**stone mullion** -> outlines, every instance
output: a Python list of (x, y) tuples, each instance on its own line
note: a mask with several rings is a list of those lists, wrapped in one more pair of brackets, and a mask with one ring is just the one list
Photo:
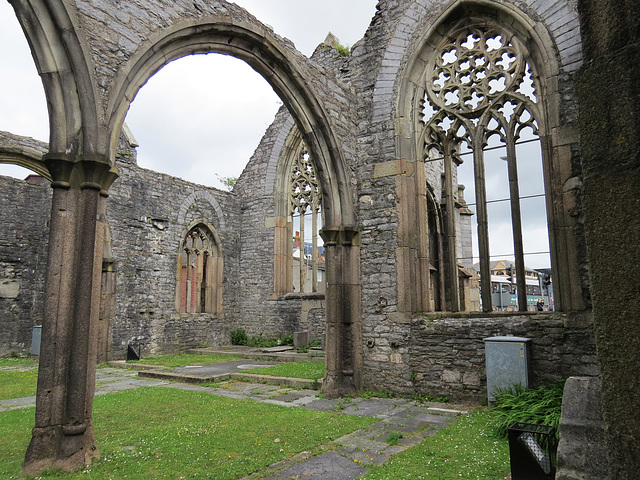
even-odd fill
[(478, 218), (477, 222), (480, 265), (481, 289), (482, 308), (484, 312), (488, 312), (492, 311), (491, 279), (489, 237), (488, 228), (488, 216), (486, 200), (486, 188), (484, 158), (481, 136), (476, 133), (476, 138), (473, 139), (473, 147), (474, 169), (476, 201), (477, 212)]
[(507, 133), (506, 143), (508, 175), (509, 179), (510, 196), (511, 216), (515, 258), (516, 270), (516, 286), (518, 297), (518, 307), (520, 311), (527, 311), (526, 281), (522, 227), (520, 201), (515, 140), (512, 130)]
[(456, 212), (455, 204), (455, 200), (453, 192), (454, 187), (453, 182), (453, 158), (450, 148), (446, 148), (444, 161), (445, 171), (445, 192), (447, 248), (448, 252), (447, 259), (447, 271), (449, 279), (450, 291), (450, 310), (455, 312), (460, 311), (460, 297), (458, 277), (457, 258)]

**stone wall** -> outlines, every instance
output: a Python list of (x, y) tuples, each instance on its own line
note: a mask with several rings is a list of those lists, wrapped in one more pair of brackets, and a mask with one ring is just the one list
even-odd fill
[[(213, 188), (193, 184), (177, 178), (140, 168), (135, 164), (135, 149), (120, 140), (118, 164), (120, 176), (111, 189), (107, 209), (110, 231), (110, 244), (116, 275), (115, 316), (112, 320), (112, 358), (122, 358), (126, 353), (128, 344), (141, 344), (143, 355), (178, 352), (201, 344), (218, 345), (228, 342), (232, 319), (236, 313), (237, 283), (235, 275), (230, 273), (239, 269), (239, 232), (237, 199), (235, 195)], [(191, 226), (199, 222), (205, 222), (214, 228), (220, 240), (224, 266), (223, 291), (223, 313), (219, 316), (208, 314), (178, 314), (175, 303), (176, 285), (176, 265), (181, 241)]]
[(531, 338), (530, 363), (530, 386), (551, 384), (572, 376), (596, 376), (598, 371), (591, 317), (585, 314), (566, 314), (550, 312), (545, 313), (520, 314), (516, 313), (484, 315), (480, 314), (428, 314), (411, 320), (409, 336), (402, 336), (383, 326), (376, 328), (367, 343), (371, 369), (375, 365), (408, 365), (402, 376), (370, 376), (370, 387), (374, 389), (401, 391), (407, 394), (418, 393), (424, 395), (448, 396), (455, 399), (480, 401), (487, 400), (484, 339), (496, 336), (511, 336)]
[(35, 176), (26, 181), (0, 176), (0, 208), (2, 212), (2, 228), (0, 228), (0, 356), (28, 352), (31, 346), (32, 326), (41, 324), (44, 293), (44, 275), (47, 261), (48, 233), (48, 223), (51, 207), (51, 190), (46, 179)]

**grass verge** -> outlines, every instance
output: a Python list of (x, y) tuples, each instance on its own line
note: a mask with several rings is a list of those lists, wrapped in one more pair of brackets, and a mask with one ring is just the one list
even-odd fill
[[(63, 478), (67, 480), (90, 479), (94, 480), (123, 479), (234, 479), (241, 478), (302, 451), (313, 451), (332, 440), (345, 434), (367, 426), (377, 419), (277, 406), (253, 401), (214, 396), (206, 393), (155, 387), (124, 391), (97, 397), (94, 404), (94, 425), (102, 455), (100, 460), (84, 471), (65, 475), (58, 473), (45, 474), (42, 478)], [(0, 413), (0, 479), (17, 479), (29, 440), (34, 414), (33, 408)]]
[(23, 357), (13, 356), (11, 357), (0, 357), (0, 367), (15, 366), (22, 366), (20, 365), (29, 366), (36, 366), (37, 362), (28, 357)]
[(304, 379), (317, 380), (324, 377), (325, 373), (325, 367), (324, 363), (306, 362), (289, 362), (269, 367), (250, 369), (240, 371), (243, 373), (266, 375), (281, 377), (299, 378)]
[(13, 364), (22, 368), (16, 369), (4, 370), (0, 370), (0, 400), (10, 399), (30, 396), (34, 396), (36, 393), (38, 369), (35, 361), (30, 364), (25, 363)]
[(395, 456), (389, 461), (378, 467), (374, 467), (362, 478), (369, 480), (390, 480), (427, 479), (441, 480), (464, 479), (491, 480), (503, 479), (509, 472), (509, 456), (507, 440), (496, 437), (492, 432), (493, 413), (482, 410), (478, 410), (465, 417), (461, 418), (450, 426), (429, 437), (419, 444)]
[(144, 358), (139, 361), (127, 361), (132, 364), (139, 363), (150, 365), (172, 368), (180, 367), (190, 365), (197, 365), (212, 364), (239, 359), (242, 358), (231, 354), (227, 355), (221, 354), (217, 354), (203, 355), (187, 353), (180, 353), (182, 354), (167, 355), (155, 357)]

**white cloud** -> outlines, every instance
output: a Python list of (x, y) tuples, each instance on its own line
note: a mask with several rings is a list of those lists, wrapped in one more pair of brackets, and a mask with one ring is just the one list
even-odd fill
[[(243, 62), (220, 54), (184, 58), (170, 64), (157, 73), (141, 90), (132, 104), (126, 120), (139, 144), (139, 165), (199, 183), (220, 186), (216, 176), (239, 176), (281, 103), (267, 82)], [(362, 37), (375, 11), (376, 0), (327, 0), (320, 2), (293, 0), (237, 0), (237, 4), (248, 10), (262, 22), (273, 27), (276, 33), (293, 41), (301, 52), (309, 57), (330, 31), (350, 46)], [(44, 93), (26, 42), (10, 5), (0, 1), (0, 46), (0, 104), (0, 129), (46, 141), (48, 137), (48, 122)], [(0, 166), (0, 173), (24, 177), (27, 172), (17, 167)]]

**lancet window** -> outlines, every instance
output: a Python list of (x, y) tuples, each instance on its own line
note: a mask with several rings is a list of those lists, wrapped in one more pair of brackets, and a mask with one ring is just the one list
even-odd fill
[[(462, 310), (458, 267), (466, 262), (461, 259), (456, 223), (459, 206), (457, 168), (467, 159), (473, 163), (473, 185), (466, 191), (475, 190), (475, 208), (477, 216), (477, 246), (479, 253), (479, 265), (482, 309), (489, 312), (492, 308), (488, 205), (495, 200), (509, 205), (513, 243), (512, 255), (515, 261), (518, 310), (527, 310), (526, 282), (520, 187), (522, 183), (518, 178), (519, 166), (531, 160), (520, 154), (519, 145), (539, 139), (542, 115), (533, 65), (528, 61), (526, 48), (517, 37), (497, 27), (485, 25), (460, 28), (441, 41), (439, 47), (433, 52), (424, 77), (424, 95), (419, 98), (419, 147), (425, 162), (443, 162), (444, 177), (442, 194), (445, 220), (445, 264), (451, 311)], [(493, 149), (501, 152), (502, 167), (506, 163), (508, 189), (503, 199), (487, 199), (485, 159)], [(544, 203), (544, 191), (539, 195)]]
[(218, 244), (212, 231), (204, 225), (200, 224), (190, 229), (181, 243), (181, 250), (178, 256), (176, 307), (179, 313), (193, 314), (198, 313), (208, 313), (219, 314), (222, 306), (221, 289), (222, 263)]
[(318, 244), (318, 233), (321, 226), (321, 195), (311, 158), (305, 146), (301, 143), (291, 165), (289, 180), (289, 212), (292, 228), (292, 268), (293, 290), (299, 292), (315, 292), (323, 289), (324, 259)]

